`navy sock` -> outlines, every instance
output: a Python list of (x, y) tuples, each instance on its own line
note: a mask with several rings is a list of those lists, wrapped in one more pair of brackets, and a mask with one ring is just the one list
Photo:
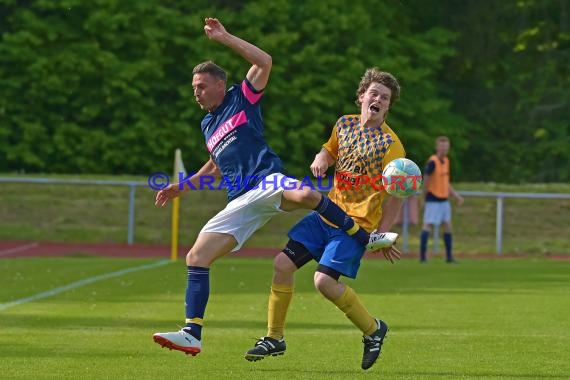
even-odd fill
[(363, 228), (359, 227), (358, 231), (350, 236), (355, 239), (362, 245), (366, 246), (368, 243), (370, 239), (370, 234), (366, 232)]
[(452, 250), (452, 234), (450, 233), (444, 233), (443, 235), (443, 239), (445, 244), (446, 252), (446, 258), (447, 262), (449, 262), (453, 261)]
[(204, 315), (209, 296), (209, 268), (206, 268), (194, 266), (188, 266), (188, 283), (185, 298), (186, 327), (191, 328), (192, 335), (201, 340), (201, 334)]
[(423, 230), (421, 231), (420, 240), (420, 260), (422, 261), (426, 261), (427, 259), (426, 255), (427, 249), (427, 245), (429, 238), (429, 231)]
[[(342, 230), (347, 232), (355, 226), (354, 220), (349, 216), (336, 204), (327, 197), (323, 195), (318, 205), (314, 210), (324, 217), (326, 219), (337, 226)], [(358, 226), (358, 230), (354, 233), (350, 235), (360, 243), (365, 246), (369, 241), (369, 234), (362, 228)]]

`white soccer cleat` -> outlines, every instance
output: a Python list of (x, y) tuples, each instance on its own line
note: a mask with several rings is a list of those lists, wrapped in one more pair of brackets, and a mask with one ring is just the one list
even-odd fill
[(187, 354), (191, 354), (193, 356), (201, 352), (201, 341), (197, 339), (192, 335), (183, 329), (179, 331), (175, 332), (159, 333), (153, 334), (153, 340), (162, 346), (167, 348), (181, 351)]
[(382, 248), (390, 247), (396, 243), (399, 237), (398, 233), (388, 232), (381, 233), (375, 232), (370, 233), (369, 243), (365, 246), (367, 251), (376, 251)]

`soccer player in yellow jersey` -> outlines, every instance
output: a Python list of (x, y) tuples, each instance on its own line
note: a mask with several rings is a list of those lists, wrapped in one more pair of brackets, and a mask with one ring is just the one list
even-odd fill
[[(360, 115), (345, 115), (339, 118), (334, 127), (330, 138), (316, 156), (310, 168), (315, 177), (323, 177), (329, 167), (335, 164), (335, 177), (329, 197), (360, 225), (369, 232), (373, 231), (388, 232), (400, 210), (402, 201), (387, 195), (382, 186), (381, 176), (384, 167), (391, 161), (405, 156), (405, 151), (399, 139), (385, 121), (388, 111), (400, 94), (400, 86), (392, 74), (372, 68), (365, 71), (358, 88), (356, 104), (360, 107)], [(356, 277), (365, 249), (347, 235), (316, 213), (310, 213), (299, 222), (287, 233), (290, 239), (285, 248), (275, 257), (273, 277), (268, 306), (268, 335), (259, 339), (254, 347), (244, 355), (247, 360), (253, 361), (281, 354), (285, 352), (284, 328), (287, 310), (292, 298), (295, 271), (313, 259), (319, 263), (314, 276), (314, 284), (322, 295), (336, 305), (363, 334), (364, 351), (362, 359), (362, 369), (369, 369), (377, 360), (388, 326), (384, 321), (375, 318), (368, 312), (353, 289), (339, 281), (340, 276)], [(392, 246), (381, 250), (390, 262), (400, 258), (400, 252)]]

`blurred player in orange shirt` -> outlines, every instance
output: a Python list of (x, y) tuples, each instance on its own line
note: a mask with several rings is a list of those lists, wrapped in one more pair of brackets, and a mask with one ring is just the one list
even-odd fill
[(463, 198), (455, 191), (450, 182), (450, 162), (448, 155), (450, 144), (448, 137), (442, 135), (436, 139), (436, 153), (430, 157), (424, 170), (423, 189), (425, 200), (423, 225), (420, 237), (420, 262), (427, 263), (427, 245), (432, 226), (442, 224), (444, 232), (443, 237), (446, 249), (446, 260), (449, 264), (455, 262), (452, 253), (452, 239), (451, 206), (449, 200), (449, 196), (455, 197), (459, 205), (463, 204)]

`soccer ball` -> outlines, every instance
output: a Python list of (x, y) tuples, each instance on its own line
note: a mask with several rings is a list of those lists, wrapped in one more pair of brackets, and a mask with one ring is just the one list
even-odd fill
[(406, 198), (420, 193), (422, 188), (422, 174), (417, 164), (411, 160), (404, 158), (399, 158), (390, 162), (383, 170), (383, 186), (388, 194), (400, 198)]

